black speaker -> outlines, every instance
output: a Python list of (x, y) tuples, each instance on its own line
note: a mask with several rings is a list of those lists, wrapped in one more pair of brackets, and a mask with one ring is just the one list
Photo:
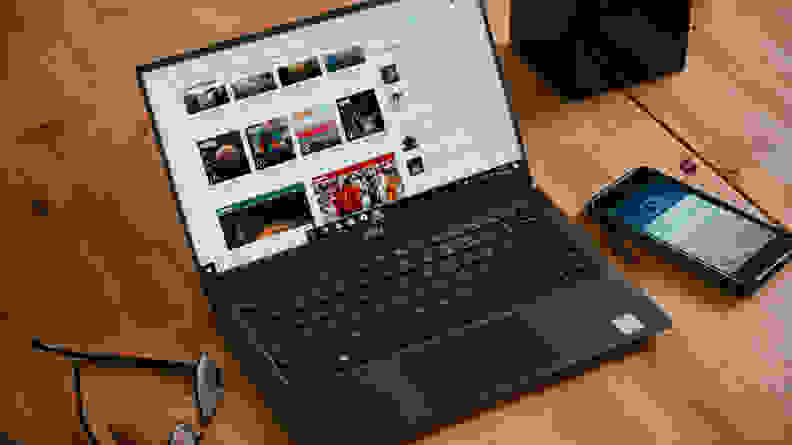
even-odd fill
[(690, 23), (690, 0), (645, 1), (641, 0), (560, 0), (538, 1), (512, 0), (510, 17), (512, 50), (525, 63), (532, 67), (542, 80), (559, 95), (569, 100), (578, 100), (603, 93), (611, 89), (632, 87), (643, 81), (656, 79), (670, 73), (682, 71), (685, 67)]

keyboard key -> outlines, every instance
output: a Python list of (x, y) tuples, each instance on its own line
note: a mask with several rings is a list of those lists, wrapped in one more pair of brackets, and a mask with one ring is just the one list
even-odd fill
[(462, 264), (466, 265), (470, 265), (475, 263), (479, 257), (479, 256), (474, 253), (470, 252), (467, 252), (463, 254), (462, 259)]
[(392, 300), (393, 304), (400, 305), (405, 305), (407, 304), (409, 299), (406, 295), (396, 295), (392, 297)]
[(469, 281), (473, 280), (474, 277), (472, 272), (468, 271), (464, 270), (466, 271), (459, 271), (456, 276), (457, 279), (463, 281)]
[(435, 255), (439, 258), (447, 258), (451, 256), (455, 253), (454, 249), (446, 245), (438, 247), (437, 247), (435, 251)]
[(449, 273), (453, 272), (458, 268), (458, 264), (456, 260), (456, 259), (453, 258), (448, 260), (442, 261), (438, 264), (438, 268), (441, 272), (445, 273)]
[(393, 252), (394, 256), (400, 257), (404, 257), (408, 255), (409, 253), (409, 251), (405, 249), (399, 248), (400, 249), (395, 249)]

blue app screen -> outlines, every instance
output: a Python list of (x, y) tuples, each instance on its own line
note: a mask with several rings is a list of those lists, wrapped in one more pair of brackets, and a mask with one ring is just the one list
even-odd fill
[(766, 228), (686, 191), (681, 185), (666, 181), (661, 177), (655, 177), (647, 184), (643, 184), (635, 191), (608, 210), (610, 216), (620, 218), (636, 231), (646, 233), (656, 239), (664, 241), (689, 254), (728, 273), (734, 273), (766, 244), (775, 237), (774, 233)]

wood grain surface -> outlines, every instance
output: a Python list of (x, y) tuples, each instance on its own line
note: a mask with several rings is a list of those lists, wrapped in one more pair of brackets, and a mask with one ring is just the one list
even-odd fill
[[(207, 444), (287, 444), (288, 439), (267, 407), (267, 395), (256, 392), (215, 332), (198, 284), (135, 78), (135, 65), (352, 3), (340, 0), (305, 0), (286, 2), (73, 0), (66, 3), (7, 2), (0, 8), (7, 27), (4, 90), (7, 100), (2, 139), (8, 152), (2, 165), (5, 233), (0, 333), (8, 349), (0, 394), (1, 431), (26, 444), (83, 443), (71, 397), (70, 363), (49, 354), (30, 352), (31, 336), (84, 351), (120, 351), (176, 360), (193, 360), (204, 350), (226, 371), (226, 395), (211, 426), (203, 430)], [(614, 243), (595, 226), (585, 225), (593, 240), (635, 286), (644, 288), (673, 315), (675, 327), (639, 353), (482, 414), (420, 440), (428, 444), (683, 444), (784, 443), (791, 434), (787, 337), (792, 289), (792, 267), (787, 267), (753, 299), (726, 299), (685, 272), (628, 246), (629, 257), (614, 251)], [(689, 71), (630, 93), (697, 147), (711, 164), (739, 170), (741, 188), (773, 216), (789, 224), (790, 191), (777, 172), (752, 159), (754, 136), (745, 124), (745, 112), (763, 113), (780, 122), (788, 104), (780, 95), (790, 86), (782, 65), (770, 66), (754, 53), (757, 40), (780, 42), (788, 33), (783, 22), (755, 2), (715, 1), (695, 16), (698, 36), (692, 38)], [(620, 91), (579, 104), (560, 104), (508, 50), (507, 1), (489, 0), (490, 16), (537, 181), (576, 224), (585, 199), (628, 168), (643, 164), (656, 167), (745, 208), (751, 207), (702, 160), (695, 175), (684, 176), (678, 165), (692, 154)], [(111, 430), (140, 443), (165, 443), (177, 423), (194, 423), (189, 380), (143, 371), (84, 369), (83, 388), (88, 417), (102, 443), (111, 443)], [(751, 9), (759, 19), (737, 14)]]

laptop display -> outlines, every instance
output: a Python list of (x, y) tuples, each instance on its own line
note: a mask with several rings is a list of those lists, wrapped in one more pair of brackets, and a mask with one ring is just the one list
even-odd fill
[(222, 272), (310, 242), (307, 231), (495, 167), (523, 159), (478, 0), (405, 0), (386, 2), (346, 15), (271, 34), (244, 39), (229, 46), (150, 64), (140, 75), (200, 266), (212, 263)]

